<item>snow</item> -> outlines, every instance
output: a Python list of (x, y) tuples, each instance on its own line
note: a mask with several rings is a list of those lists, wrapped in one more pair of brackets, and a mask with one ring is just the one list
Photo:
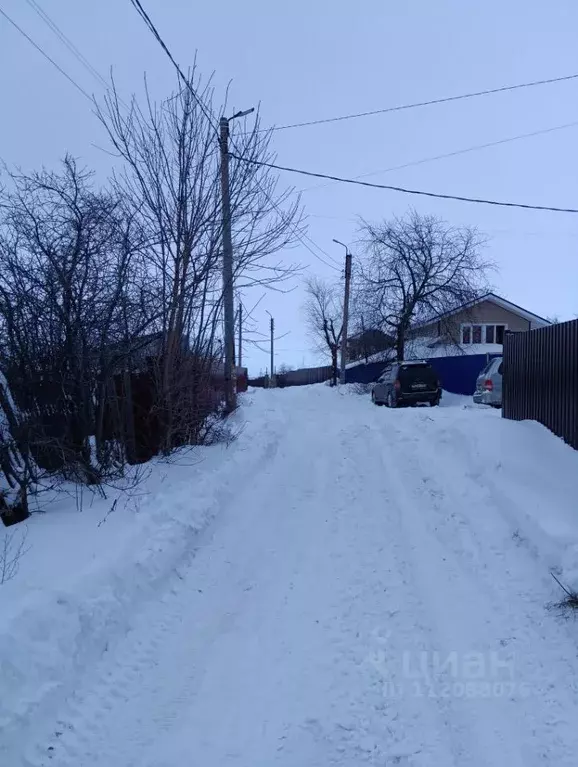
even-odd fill
[(437, 344), (430, 346), (424, 340), (416, 339), (407, 343), (406, 352), (406, 358), (424, 358), (428, 359), (441, 357), (467, 355), (478, 355), (482, 354), (503, 355), (503, 346), (500, 344)]
[[(466, 355), (503, 355), (503, 348), (502, 344), (453, 344), (433, 343), (434, 339), (430, 337), (418, 337), (406, 342), (404, 354), (406, 360), (428, 359), (451, 356), (452, 357)], [(392, 359), (392, 350), (387, 350), (368, 356), (367, 361), (363, 358), (345, 365), (348, 369), (363, 365)]]
[(28, 523), (30, 546), (17, 577), (0, 587), (0, 763), (16, 767), (180, 767), (185, 764), (244, 767), (391, 764), (413, 767), (526, 767), (575, 765), (578, 751), (578, 636), (575, 625), (547, 606), (563, 596), (550, 571), (568, 586), (578, 570), (578, 454), (535, 422), (511, 422), (468, 398), (445, 393), (440, 408), (377, 408), (352, 385), (335, 389), (321, 385), (247, 393), (237, 420), (242, 432), (233, 445), (202, 449), (172, 465), (155, 463), (140, 495), (105, 517), (112, 501), (97, 501), (76, 512), (73, 498)]

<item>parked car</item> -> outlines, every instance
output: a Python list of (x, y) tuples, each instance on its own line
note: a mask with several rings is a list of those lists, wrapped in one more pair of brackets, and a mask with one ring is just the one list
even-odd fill
[(474, 403), (490, 405), (499, 408), (502, 404), (502, 381), (503, 357), (496, 357), (488, 362), (488, 363), (480, 373), (476, 381), (476, 389), (473, 396)]
[(441, 394), (441, 386), (436, 373), (432, 366), (427, 361), (421, 360), (411, 361), (395, 362), (387, 366), (372, 389), (372, 401), (377, 405), (386, 405), (390, 407), (421, 403), (428, 403), (432, 406), (439, 405)]

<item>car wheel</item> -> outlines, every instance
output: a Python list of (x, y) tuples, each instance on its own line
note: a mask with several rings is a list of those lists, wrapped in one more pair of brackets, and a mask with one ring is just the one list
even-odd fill
[(397, 402), (393, 395), (391, 391), (388, 394), (387, 399), (387, 403), (388, 407), (392, 408), (396, 408), (397, 406)]
[(439, 406), (440, 402), (440, 398), (439, 397), (435, 399), (430, 401), (430, 406), (433, 407), (435, 406)]

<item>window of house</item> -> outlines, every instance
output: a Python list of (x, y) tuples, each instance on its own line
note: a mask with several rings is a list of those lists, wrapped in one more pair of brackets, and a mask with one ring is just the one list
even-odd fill
[(480, 344), (484, 343), (493, 344), (503, 344), (504, 336), (507, 326), (502, 324), (463, 324), (461, 330), (462, 344)]

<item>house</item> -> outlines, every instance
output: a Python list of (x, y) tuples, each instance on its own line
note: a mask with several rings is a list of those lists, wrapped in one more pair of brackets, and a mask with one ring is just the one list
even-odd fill
[[(413, 324), (406, 338), (405, 359), (428, 359), (435, 369), (445, 390), (460, 394), (473, 394), (478, 374), (490, 358), (501, 354), (505, 334), (511, 332), (523, 332), (544, 327), (551, 324), (548, 320), (525, 309), (494, 293), (486, 293), (478, 298), (435, 317)], [(347, 374), (347, 381), (368, 383), (378, 378), (387, 352), (373, 356), (369, 364), (350, 365)]]
[(368, 360), (368, 358), (377, 353), (382, 352), (393, 347), (395, 343), (393, 338), (379, 329), (375, 329), (369, 328), (347, 338), (347, 358), (349, 362), (363, 359)]
[(487, 293), (478, 298), (436, 317), (413, 325), (408, 335), (411, 342), (433, 350), (442, 350), (444, 355), (455, 356), (462, 354), (491, 353), (500, 353), (505, 332), (522, 332), (547, 326), (549, 321), (493, 293)]

